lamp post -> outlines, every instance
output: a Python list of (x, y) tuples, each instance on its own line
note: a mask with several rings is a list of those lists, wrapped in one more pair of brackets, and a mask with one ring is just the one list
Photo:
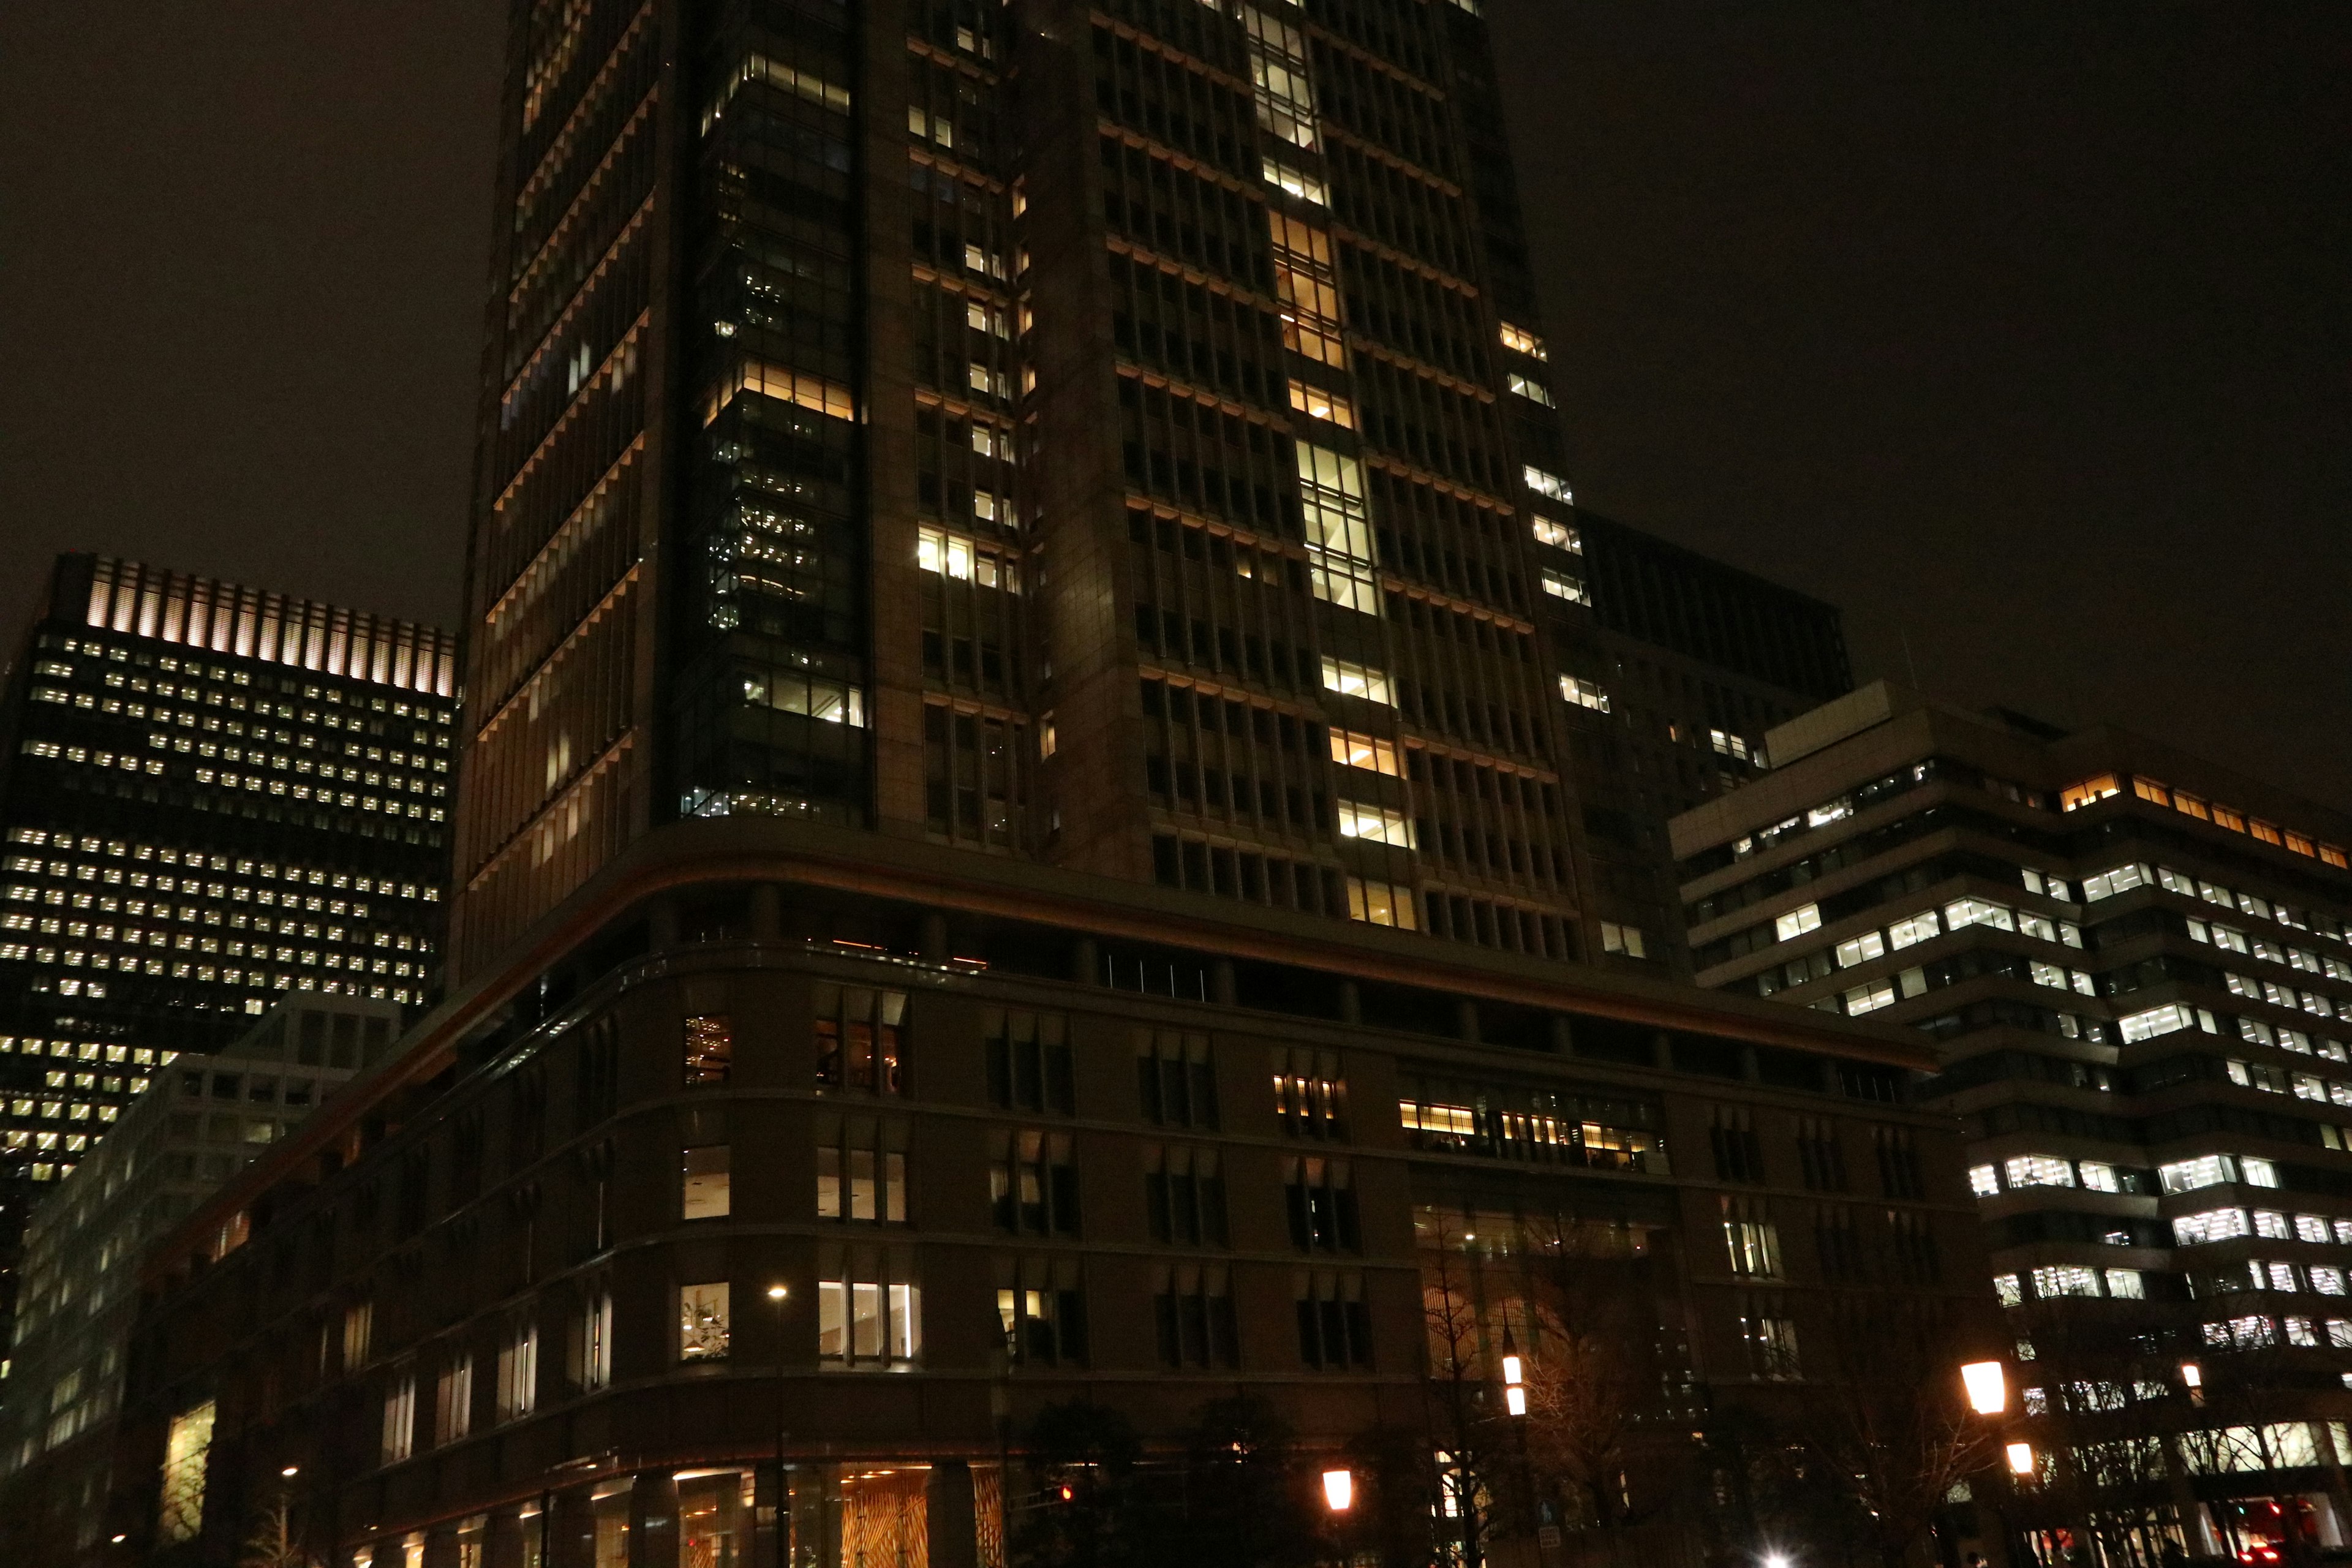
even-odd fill
[(1325, 1505), (1330, 1516), (1330, 1523), (1337, 1561), (1342, 1563), (1348, 1562), (1349, 1549), (1345, 1527), (1354, 1499), (1354, 1479), (1351, 1469), (1331, 1468), (1323, 1471), (1320, 1478)]
[(775, 1349), (776, 1372), (774, 1416), (775, 1447), (775, 1487), (773, 1507), (774, 1568), (788, 1568), (790, 1551), (790, 1524), (785, 1457), (786, 1442), (786, 1365), (785, 1310), (789, 1295), (788, 1287), (781, 1282), (769, 1285), (765, 1293), (774, 1311), (776, 1333)]
[(1510, 1415), (1517, 1460), (1518, 1481), (1522, 1493), (1525, 1528), (1535, 1542), (1538, 1564), (1545, 1560), (1538, 1506), (1534, 1492), (1526, 1433), (1528, 1397), (1524, 1379), (1524, 1364), (1507, 1321), (1505, 1328), (1502, 1363), (1506, 1411)]
[[(1989, 1420), (2005, 1415), (2009, 1396), (2004, 1365), (1997, 1360), (1966, 1363), (1959, 1369), (1963, 1393), (1971, 1412)], [(2035, 1474), (2037, 1462), (2031, 1444), (2022, 1440), (2005, 1443), (2002, 1457), (2013, 1489)], [(2011, 1521), (1995, 1510), (2001, 1522), (2001, 1542), (2003, 1553), (2014, 1557), (2017, 1531), (2011, 1528)]]

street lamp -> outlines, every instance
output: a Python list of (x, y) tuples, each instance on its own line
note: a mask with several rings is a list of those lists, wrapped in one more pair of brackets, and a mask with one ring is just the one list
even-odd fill
[(2000, 1415), (2006, 1408), (2007, 1395), (2004, 1369), (1997, 1360), (1965, 1364), (1960, 1369), (1964, 1389), (1970, 1407), (1975, 1413), (1984, 1415)]
[(1323, 1471), (1321, 1479), (1327, 1507), (1335, 1513), (1344, 1513), (1351, 1508), (1353, 1496), (1353, 1479), (1351, 1470), (1343, 1468)]
[(2022, 1441), (2008, 1443), (2004, 1450), (2009, 1468), (2012, 1474), (2021, 1478), (2031, 1477), (2035, 1471), (2034, 1453), (2031, 1445)]
[(1507, 1326), (1505, 1351), (1502, 1360), (1506, 1403), (1508, 1414), (1516, 1417), (1524, 1417), (1527, 1413), (1527, 1393), (1524, 1385), (1522, 1359), (1511, 1346), (1509, 1331)]
[(780, 1282), (769, 1285), (764, 1293), (774, 1310), (776, 1324), (775, 1480), (773, 1527), (777, 1561), (781, 1563), (789, 1549), (789, 1526), (786, 1501), (786, 1379), (784, 1320), (789, 1292), (787, 1285)]

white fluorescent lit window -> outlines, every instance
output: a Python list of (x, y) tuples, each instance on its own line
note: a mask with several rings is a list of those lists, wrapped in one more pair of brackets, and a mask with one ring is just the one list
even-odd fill
[(1818, 929), (1822, 924), (1818, 904), (1809, 904), (1779, 915), (1774, 921), (1776, 941), (1787, 941), (1798, 935)]
[(1891, 949), (1899, 950), (1931, 940), (1941, 933), (1937, 914), (1930, 910), (1892, 922), (1888, 934)]
[(1322, 660), (1323, 685), (1326, 689), (1340, 694), (1357, 697), (1385, 705), (1393, 704), (1390, 680), (1384, 672), (1362, 665), (1325, 657)]
[(1970, 1167), (1969, 1173), (1971, 1189), (1976, 1195), (1984, 1196), (1995, 1195), (2000, 1190), (1996, 1168), (1991, 1163)]
[(2082, 1161), (2078, 1166), (2082, 1184), (2086, 1189), (2107, 1193), (2116, 1193), (2120, 1191), (2118, 1177), (2113, 1166), (2103, 1163)]
[(2015, 931), (2013, 913), (2009, 908), (1982, 900), (1964, 899), (1947, 905), (1944, 911), (1947, 929), (1956, 931), (1970, 925), (1983, 925), (2004, 931)]
[(2076, 1184), (2072, 1162), (2062, 1158), (2028, 1154), (2011, 1158), (2004, 1163), (2004, 1173), (2009, 1187), (2015, 1188), (2032, 1186), (2074, 1187)]
[(1507, 384), (1509, 391), (1548, 407), (1556, 406), (1554, 396), (1541, 383), (1515, 372), (1507, 372)]
[(1413, 848), (1413, 836), (1411, 824), (1402, 814), (1391, 808), (1367, 804), (1340, 800), (1338, 804), (1339, 831), (1342, 837), (1360, 838), (1406, 848)]
[(2248, 1236), (2252, 1231), (2246, 1212), (2242, 1209), (2228, 1208), (2174, 1217), (2172, 1224), (2176, 1243), (2183, 1246), (2199, 1245)]
[(1320, 180), (1268, 155), (1261, 160), (1265, 182), (1275, 185), (1294, 196), (1319, 205), (1328, 205), (1328, 191)]
[(1864, 933), (1839, 943), (1834, 952), (1839, 967), (1850, 967), (1882, 956), (1886, 950), (1885, 942), (1877, 931)]
[(1580, 579), (1549, 568), (1541, 570), (1541, 582), (1544, 592), (1550, 595), (1589, 606), (1591, 602), (1586, 584)]
[(1565, 674), (1559, 677), (1561, 694), (1565, 699), (1577, 705), (1605, 713), (1611, 711), (1611, 702), (1607, 692), (1596, 683)]

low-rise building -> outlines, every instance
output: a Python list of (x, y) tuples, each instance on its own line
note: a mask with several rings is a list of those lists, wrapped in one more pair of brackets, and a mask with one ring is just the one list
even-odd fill
[(2352, 818), (2146, 736), (2103, 726), (2071, 733), (2010, 711), (1965, 712), (1881, 681), (1769, 732), (1769, 774), (1673, 822), (1698, 980), (1713, 989), (1908, 1026), (1932, 1040), (1939, 1068), (1925, 1093), (1960, 1116), (1999, 1296), (2011, 1308), (2033, 1413), (2092, 1511), (2172, 1525), (2190, 1550), (2221, 1550), (2231, 1531), (2282, 1518), (2330, 1540), (2347, 1528), (2343, 1471), (2352, 1394)]

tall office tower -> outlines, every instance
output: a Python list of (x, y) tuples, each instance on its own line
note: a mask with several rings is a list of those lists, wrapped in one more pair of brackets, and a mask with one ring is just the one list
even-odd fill
[(0, 729), (0, 1139), (9, 1173), (45, 1182), (71, 1170), (87, 1145), (173, 1054), (208, 1051), (244, 1032), (274, 997), (299, 990), (419, 1005), (436, 966), (456, 679), (454, 640), (430, 628), (110, 558), (67, 553), (54, 566), (43, 604), (8, 674)]
[(1850, 690), (1853, 682), (1837, 608), (1584, 510), (1569, 545), (1584, 563), (1580, 574), (1546, 573), (1546, 591), (1590, 605), (1591, 616), (1569, 626), (1561, 639), (1566, 659), (1604, 700), (1572, 712), (1571, 751), (1592, 871), (1588, 912), (1598, 953), (1662, 964), (1681, 976), (1690, 973), (1667, 826), (1673, 816), (1756, 776), (1767, 765), (1765, 731)]
[(1960, 1114), (2000, 1297), (2010, 1308), (2047, 1440), (2080, 1471), (2060, 1478), (2082, 1510), (2173, 1526), (2190, 1551), (2234, 1556), (2255, 1526), (2299, 1522), (2330, 1540), (2348, 1523), (2342, 1470), (2352, 1391), (2352, 818), (2147, 738), (2104, 727), (2070, 734), (2010, 712), (1963, 713), (1879, 682), (1767, 733), (1772, 773), (1675, 821), (1700, 982), (1725, 991), (1906, 1025), (1933, 1039), (1941, 1070), (1923, 1093)]
[[(1456, 5), (1274, 6), (911, 4), (646, 7), (609, 0), (517, 7), (469, 599), (468, 779), (458, 824), (454, 963), (469, 973), (632, 842), (677, 817), (756, 815), (831, 823), (1558, 957), (1574, 953), (1576, 810), (1565, 763), (1566, 680), (1541, 586), (1548, 568), (1570, 569), (1570, 511), (1539, 338), (1531, 331), (1482, 24)], [(1498, 307), (1498, 267), (1522, 308)]]
[[(1512, 252), (1483, 22), (1453, 4), (959, 4), (518, 2), (475, 536), (449, 995), (373, 1074), (245, 1173), (152, 1252), (105, 1538), (186, 1564), (225, 1563), (273, 1498), (323, 1562), (581, 1568), (1003, 1562), (1005, 1533), (1045, 1518), (1018, 1454), (1040, 1413), (1076, 1403), (1130, 1414), (1158, 1465), (1176, 1463), (1204, 1405), (1245, 1386), (1322, 1453), (1384, 1427), (1413, 1428), (1414, 1484), (1453, 1489), (1429, 1526), (1537, 1543), (1532, 1510), (1500, 1517), (1504, 1360), (1565, 1366), (1529, 1292), (1599, 1292), (1659, 1467), (1627, 1461), (1643, 1508), (1667, 1509), (1707, 1411), (1801, 1420), (1834, 1389), (1904, 1366), (1903, 1402), (1948, 1389), (1983, 1289), (1957, 1141), (1904, 1098), (1929, 1053), (1910, 1036), (1574, 964), (1575, 807), (1560, 737), (1575, 688), (1547, 629), (1571, 514), (1549, 450), (1534, 325), (1499, 314), (1489, 276)], [(1869, 1277), (1832, 1276), (1783, 1236), (1822, 1209)], [(1799, 1199), (1800, 1173), (1850, 1147), (1854, 1188)], [(1453, 1324), (1442, 1365), (1428, 1362), (1433, 1298)]]

